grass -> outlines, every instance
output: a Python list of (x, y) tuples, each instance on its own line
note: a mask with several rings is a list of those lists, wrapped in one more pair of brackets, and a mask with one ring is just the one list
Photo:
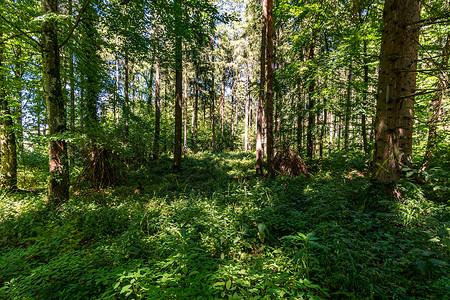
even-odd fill
[[(407, 179), (399, 185), (405, 197), (403, 202), (392, 203), (385, 198), (383, 187), (364, 177), (348, 178), (348, 172), (364, 172), (364, 159), (332, 157), (324, 163), (324, 168), (311, 176), (264, 178), (254, 176), (254, 155), (240, 153), (199, 153), (183, 160), (183, 170), (176, 172), (171, 169), (172, 161), (167, 157), (130, 171), (127, 185), (100, 190), (89, 189), (86, 185), (78, 184), (73, 187), (71, 200), (58, 208), (47, 206), (43, 187), (37, 186), (33, 191), (0, 196), (0, 298), (11, 299), (246, 299), (318, 299), (339, 298), (370, 299), (399, 298), (447, 299), (450, 292), (449, 262), (450, 246), (450, 208), (445, 199), (448, 188), (441, 169), (422, 187)], [(145, 189), (139, 193), (133, 193), (138, 180)], [(42, 182), (28, 179), (27, 184)], [(438, 181), (440, 189), (432, 190)]]

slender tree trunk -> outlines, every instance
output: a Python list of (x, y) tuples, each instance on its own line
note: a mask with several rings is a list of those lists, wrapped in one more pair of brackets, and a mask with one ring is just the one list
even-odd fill
[(363, 47), (364, 55), (364, 81), (363, 102), (363, 110), (361, 118), (362, 128), (363, 149), (365, 154), (369, 154), (368, 144), (367, 140), (366, 117), (366, 113), (365, 113), (367, 106), (367, 99), (369, 84), (369, 67), (367, 61), (367, 41), (364, 41)]
[(263, 174), (263, 162), (264, 156), (263, 145), (263, 117), (265, 94), (265, 90), (264, 92), (265, 84), (265, 70), (266, 56), (265, 52), (266, 46), (266, 40), (267, 32), (266, 34), (267, 11), (267, 0), (262, 0), (262, 13), (261, 40), (260, 63), (260, 90), (258, 103), (257, 120), (256, 147), (256, 172), (261, 175)]
[(182, 151), (182, 74), (183, 70), (182, 59), (182, 26), (180, 18), (181, 18), (182, 4), (182, 0), (175, 0), (175, 7), (176, 11), (175, 20), (175, 31), (176, 35), (175, 42), (175, 98), (175, 135), (174, 156), (174, 160), (173, 169), (181, 169)]
[(266, 114), (267, 136), (267, 167), (268, 175), (272, 177), (275, 175), (274, 164), (274, 133), (273, 126), (274, 128), (273, 119), (273, 98), (274, 94), (273, 90), (274, 70), (274, 34), (273, 11), (273, 0), (266, 0), (267, 6), (267, 74), (267, 83), (266, 106)]
[(160, 108), (160, 72), (159, 65), (157, 62), (155, 65), (155, 131), (153, 149), (153, 159), (155, 160), (159, 158), (159, 149), (160, 129), (160, 119), (161, 115)]
[(188, 90), (187, 92), (188, 86), (187, 69), (187, 65), (185, 65), (184, 72), (185, 70), (185, 74), (184, 79), (185, 77), (184, 86), (184, 101), (183, 105), (184, 109), (184, 132), (183, 149), (184, 155), (186, 158), (187, 152), (187, 115), (188, 95)]
[[(13, 121), (11, 116), (11, 112), (7, 97), (6, 78), (7, 70), (5, 70), (4, 61), (4, 42), (0, 46), (0, 144), (1, 148), (0, 179), (0, 185), (9, 191), (13, 191), (17, 189), (17, 160), (16, 137), (14, 131)], [(3, 33), (4, 29), (1, 23), (0, 26), (0, 38), (2, 41), (4, 36)]]
[(244, 146), (244, 152), (248, 152), (248, 141), (249, 123), (250, 113), (249, 115), (250, 107), (250, 82), (249, 75), (250, 77), (249, 70), (249, 62), (247, 59), (246, 64), (246, 88), (246, 92), (245, 113), (245, 127)]
[(198, 62), (196, 62), (195, 67), (195, 81), (194, 86), (195, 90), (194, 105), (193, 110), (194, 108), (193, 115), (193, 147), (194, 153), (197, 153), (198, 149), (197, 150), (198, 130), (198, 108), (199, 88), (199, 79), (200, 81), (198, 66)]
[[(308, 96), (309, 100), (308, 107), (308, 114), (307, 137), (307, 158), (312, 159), (315, 152), (314, 134), (313, 133), (315, 125), (315, 112), (314, 114), (315, 106), (315, 99), (313, 94), (315, 87), (314, 71), (310, 67), (309, 74), (310, 72), (310, 77), (308, 85)], [(314, 59), (315, 43), (315, 37), (313, 37), (311, 46), (309, 52), (309, 60)]]
[(216, 140), (215, 133), (215, 89), (214, 62), (214, 57), (212, 57), (213, 70), (212, 71), (212, 82), (210, 91), (211, 105), (211, 112), (212, 132), (212, 151), (215, 151), (216, 149), (216, 143), (215, 138)]
[(129, 115), (130, 111), (129, 104), (129, 72), (130, 70), (128, 56), (128, 50), (125, 50), (124, 59), (124, 67), (123, 65), (124, 71), (124, 96), (123, 111), (122, 113), (124, 118), (125, 124), (125, 136), (128, 137), (129, 135)]
[[(57, 33), (57, 20), (49, 19), (43, 22), (41, 26), (42, 59), (43, 73), (42, 77), (44, 94), (46, 100), (48, 116), (49, 132), (52, 135), (60, 135), (66, 131), (66, 115), (61, 85), (59, 47)], [(50, 173), (49, 177), (48, 198), (50, 203), (59, 204), (69, 199), (69, 173), (66, 142), (64, 140), (52, 138), (49, 142), (49, 165)], [(49, 13), (57, 14), (58, 5), (57, 0), (41, 0), (42, 13), (46, 14)]]
[[(115, 83), (116, 87), (114, 97), (115, 97), (114, 104), (114, 108), (113, 106), (114, 112), (114, 117), (116, 120), (116, 125), (119, 125), (119, 113), (117, 107), (118, 109), (119, 103), (119, 84), (120, 80), (119, 65), (119, 60), (118, 53), (116, 53), (115, 64)], [(118, 43), (118, 39), (116, 35), (116, 46)]]
[[(72, 48), (72, 44), (73, 43), (69, 42), (69, 74), (70, 96), (69, 100), (70, 102), (70, 129), (73, 134), (75, 131), (75, 91), (74, 68), (74, 54)], [(70, 153), (69, 158), (70, 156), (69, 164), (74, 166), (75, 145), (72, 141), (70, 144)], [(69, 0), (69, 15), (73, 15), (73, 5), (72, 0)]]
[(149, 113), (152, 109), (152, 100), (153, 84), (154, 70), (155, 69), (151, 68), (149, 76), (150, 77), (147, 83), (147, 89), (148, 93), (147, 100), (147, 109)]
[(436, 145), (437, 132), (438, 128), (439, 119), (441, 115), (442, 111), (442, 104), (447, 94), (448, 83), (448, 78), (447, 74), (445, 70), (448, 69), (450, 52), (450, 33), (446, 38), (446, 42), (443, 49), (442, 60), (439, 67), (440, 77), (439, 75), (438, 91), (431, 101), (430, 105), (431, 109), (431, 113), (430, 117), (428, 121), (428, 134), (426, 150), (421, 166), (421, 170), (427, 170), (429, 166), (430, 162), (433, 158)]
[(351, 114), (351, 95), (352, 75), (352, 63), (350, 63), (348, 74), (347, 93), (346, 104), (345, 109), (345, 118), (344, 139), (344, 151), (348, 153), (349, 143), (350, 122)]
[(378, 84), (375, 132), (375, 148), (373, 170), (374, 177), (380, 181), (389, 183), (394, 182), (402, 175), (401, 170), (402, 166), (412, 166), (412, 140), (414, 108), (414, 95), (416, 91), (416, 77), (418, 50), (419, 27), (418, 22), (420, 18), (420, 0), (405, 0), (401, 1), (391, 0), (386, 0), (384, 4), (380, 59), (380, 67)]
[(221, 96), (220, 101), (220, 126), (222, 137), (223, 140), (224, 126), (224, 120), (225, 102), (225, 75), (223, 75), (222, 80)]

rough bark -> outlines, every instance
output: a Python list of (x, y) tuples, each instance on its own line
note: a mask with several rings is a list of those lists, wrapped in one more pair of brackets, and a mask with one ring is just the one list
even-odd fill
[(380, 66), (377, 95), (375, 130), (375, 146), (373, 170), (374, 177), (380, 181), (388, 183), (397, 181), (401, 174), (402, 166), (412, 166), (412, 140), (414, 108), (414, 95), (416, 91), (416, 78), (418, 47), (419, 28), (417, 24), (420, 19), (420, 0), (406, 0), (402, 1), (388, 0), (384, 4), (383, 19), (383, 25), (381, 43)]
[(266, 46), (266, 31), (267, 9), (267, 0), (262, 0), (262, 20), (261, 33), (260, 68), (260, 90), (258, 102), (257, 119), (256, 146), (256, 172), (259, 174), (263, 174), (263, 161), (264, 157), (263, 144), (263, 115), (265, 95), (264, 89), (265, 87), (265, 77), (266, 73), (265, 68), (266, 56), (265, 52)]
[[(5, 70), (4, 61), (4, 44), (0, 44), (0, 49), (0, 140), (1, 152), (0, 175), (0, 185), (10, 191), (13, 191), (17, 189), (17, 154), (16, 137), (14, 131), (13, 121), (7, 97), (6, 76), (7, 71)], [(3, 40), (3, 27), (0, 23), (0, 39)]]
[(195, 65), (195, 81), (194, 85), (195, 93), (194, 99), (193, 116), (193, 149), (194, 153), (197, 153), (198, 149), (197, 150), (198, 130), (198, 109), (199, 89), (199, 79), (200, 81), (198, 62), (196, 62)]
[(367, 142), (366, 115), (365, 111), (367, 107), (367, 99), (369, 84), (369, 67), (367, 61), (367, 41), (364, 41), (363, 47), (364, 57), (364, 86), (365, 90), (363, 92), (363, 110), (361, 118), (361, 123), (363, 145), (363, 149), (365, 154), (369, 154), (368, 142)]
[[(50, 135), (62, 135), (66, 130), (66, 115), (64, 102), (62, 93), (60, 71), (60, 61), (57, 32), (57, 24), (55, 19), (46, 19), (41, 26), (42, 62), (43, 72), (42, 76), (44, 95), (46, 101), (49, 131)], [(49, 202), (56, 204), (66, 201), (69, 197), (69, 173), (66, 142), (59, 137), (54, 138), (52, 137), (49, 142), (49, 165), (50, 173), (49, 177), (48, 196)], [(41, 9), (44, 14), (52, 13), (56, 14), (58, 6), (57, 0), (41, 0)]]
[(267, 170), (269, 176), (275, 176), (274, 161), (274, 133), (273, 126), (274, 128), (273, 119), (273, 98), (274, 94), (273, 90), (274, 70), (274, 35), (273, 12), (273, 0), (266, 0), (267, 6), (267, 83), (266, 106), (267, 145), (266, 147), (267, 155)]

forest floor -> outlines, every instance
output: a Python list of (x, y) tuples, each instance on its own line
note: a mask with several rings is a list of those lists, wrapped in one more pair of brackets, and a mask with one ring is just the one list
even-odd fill
[[(7, 195), (0, 193), (0, 298), (15, 299), (258, 299), (398, 298), (450, 299), (450, 205), (449, 170), (436, 168), (429, 172), (424, 184), (417, 184), (412, 173), (398, 185), (403, 195), (402, 201), (389, 201), (385, 196), (385, 188), (366, 177), (365, 160), (356, 156), (333, 156), (325, 161), (322, 168), (311, 168), (311, 176), (264, 178), (255, 176), (253, 154), (235, 153), (200, 153), (184, 159), (182, 171), (174, 172), (171, 168), (172, 162), (168, 156), (132, 170), (123, 186), (98, 190), (83, 183), (74, 183), (70, 201), (58, 207), (48, 206), (45, 201), (45, 165), (29, 157), (23, 164), (20, 175), (21, 187), (29, 190)], [(140, 181), (143, 189), (134, 190)]]

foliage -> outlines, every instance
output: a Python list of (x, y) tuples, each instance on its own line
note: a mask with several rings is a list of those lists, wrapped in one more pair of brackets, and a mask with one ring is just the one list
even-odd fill
[[(405, 179), (399, 186), (404, 196), (404, 202), (393, 203), (387, 200), (383, 187), (363, 177), (348, 178), (349, 169), (362, 172), (357, 154), (351, 155), (347, 168), (341, 167), (343, 157), (333, 156), (327, 159), (327, 169), (313, 173), (311, 177), (301, 176), (294, 177), (284, 176), (271, 179), (256, 177), (253, 170), (253, 155), (241, 153), (213, 153), (201, 152), (186, 159), (181, 171), (172, 171), (170, 157), (164, 156), (158, 161), (150, 161), (128, 174), (130, 183), (141, 181), (144, 189), (136, 195), (133, 185), (96, 190), (74, 185), (72, 199), (59, 207), (50, 207), (40, 193), (23, 192), (0, 197), (0, 294), (2, 298), (107, 299), (210, 298), (252, 299), (297, 298), (303, 299), (352, 298), (395, 298), (420, 297), (444, 298), (449, 292), (450, 210), (447, 202), (436, 199), (430, 191), (435, 187), (447, 184), (443, 177), (448, 170), (436, 168), (430, 170), (430, 177), (424, 186)], [(26, 168), (32, 167), (32, 159)]]

